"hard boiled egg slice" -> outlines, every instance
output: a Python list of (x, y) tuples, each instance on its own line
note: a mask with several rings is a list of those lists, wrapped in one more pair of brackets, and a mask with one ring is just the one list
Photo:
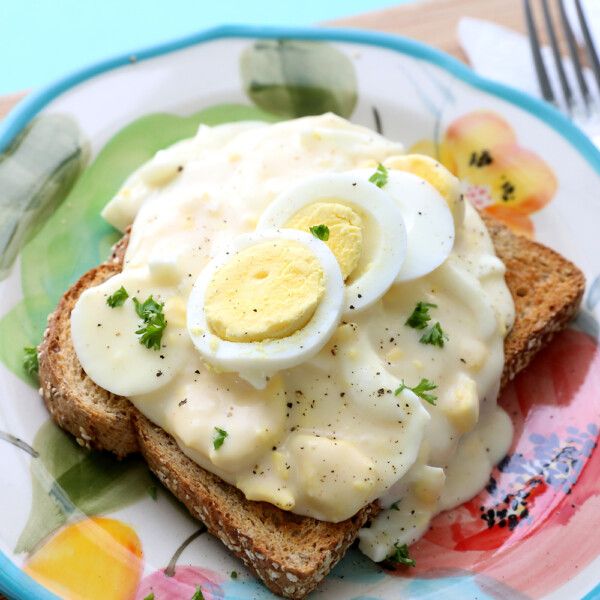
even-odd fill
[[(71, 336), (76, 354), (85, 372), (99, 386), (117, 395), (130, 396), (147, 393), (162, 387), (174, 377), (192, 349), (185, 327), (185, 303), (172, 288), (156, 286), (146, 267), (117, 274), (99, 285), (85, 290), (78, 300), (71, 314)], [(143, 319), (137, 314), (133, 298), (143, 303), (151, 295), (158, 304), (164, 303), (162, 310), (167, 324), (162, 333), (159, 348), (153, 349), (141, 344), (139, 331), (144, 325)], [(106, 301), (122, 287), (128, 295), (121, 305), (110, 306)]]
[(453, 216), (456, 229), (460, 228), (464, 220), (465, 204), (460, 180), (438, 161), (426, 155), (420, 154), (409, 154), (390, 157), (384, 161), (383, 165), (389, 169), (408, 172), (424, 179), (437, 189), (448, 205)]
[(360, 171), (355, 173), (327, 173), (307, 178), (278, 196), (268, 207), (259, 220), (257, 230), (273, 228), (297, 229), (306, 232), (315, 231), (314, 235), (319, 235), (319, 226), (326, 226), (326, 234), (323, 239), (338, 261), (346, 284), (345, 289), (344, 312), (350, 313), (362, 310), (370, 306), (384, 294), (398, 276), (406, 254), (406, 231), (403, 217), (397, 203), (385, 192), (372, 183)]
[[(444, 262), (451, 252), (454, 244), (455, 230), (453, 216), (447, 203), (437, 189), (424, 179), (412, 173), (388, 169), (386, 184), (381, 189), (394, 200), (403, 217), (407, 234), (407, 246), (406, 257), (394, 281), (399, 282), (412, 280), (428, 274)], [(373, 174), (373, 170), (362, 169), (351, 172), (354, 177), (361, 177), (366, 181)]]
[(192, 341), (207, 363), (220, 370), (237, 373), (258, 389), (264, 388), (270, 376), (279, 371), (299, 364), (313, 357), (326, 343), (339, 323), (344, 299), (344, 286), (340, 269), (334, 255), (324, 243), (310, 234), (299, 231), (270, 229), (239, 236), (204, 268), (194, 285), (188, 302), (187, 325)]

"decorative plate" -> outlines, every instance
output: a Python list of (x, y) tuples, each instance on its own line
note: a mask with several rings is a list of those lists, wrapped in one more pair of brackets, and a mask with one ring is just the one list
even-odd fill
[(27, 97), (0, 126), (0, 481), (2, 496), (0, 515), (0, 589), (11, 597), (27, 599), (69, 598), (141, 600), (153, 589), (156, 599), (189, 600), (199, 585), (206, 599), (274, 598), (151, 477), (141, 461), (134, 458), (118, 462), (107, 455), (86, 451), (49, 421), (34, 378), (24, 369), (23, 348), (39, 343), (47, 316), (64, 290), (82, 273), (105, 258), (117, 235), (98, 215), (127, 175), (159, 149), (194, 133), (199, 123), (214, 124), (245, 119), (275, 120), (332, 111), (404, 142), (406, 147), (433, 154), (468, 183), (468, 197), (481, 209), (565, 254), (585, 271), (589, 284), (581, 313), (504, 392), (501, 401), (513, 418), (517, 432), (510, 453), (494, 471), (485, 490), (465, 505), (436, 517), (428, 534), (411, 549), (418, 567), (387, 572), (352, 549), (311, 597), (363, 600), (410, 598), (600, 598), (600, 454), (596, 449), (600, 423), (600, 354), (598, 350), (600, 297), (598, 225), (600, 221), (600, 154), (587, 138), (551, 107), (510, 89), (481, 79), (449, 56), (404, 38), (348, 30), (223, 27), (169, 44), (99, 63)]

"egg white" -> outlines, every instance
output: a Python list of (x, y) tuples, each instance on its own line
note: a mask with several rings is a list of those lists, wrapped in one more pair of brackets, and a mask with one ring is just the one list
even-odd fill
[[(394, 200), (401, 212), (406, 227), (407, 241), (406, 257), (396, 277), (396, 282), (410, 281), (428, 274), (442, 264), (448, 257), (453, 249), (455, 238), (455, 225), (451, 210), (439, 191), (424, 179), (412, 173), (390, 169), (387, 175), (387, 181), (382, 189)], [(350, 172), (355, 176), (367, 181), (372, 174), (373, 170), (361, 169)]]

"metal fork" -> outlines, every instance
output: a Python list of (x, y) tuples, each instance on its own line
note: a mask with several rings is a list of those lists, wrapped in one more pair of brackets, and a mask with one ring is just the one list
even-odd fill
[[(573, 120), (593, 139), (594, 143), (600, 147), (600, 120), (597, 113), (598, 107), (590, 90), (579, 55), (579, 50), (564, 5), (564, 0), (557, 0), (561, 25), (568, 48), (582, 102), (574, 92), (573, 82), (569, 81), (560, 52), (556, 26), (551, 14), (548, 0), (542, 0), (543, 17), (563, 97), (559, 99), (556, 92), (552, 87), (542, 53), (531, 0), (523, 0), (526, 21), (533, 60), (541, 92), (544, 98), (566, 113)], [(578, 21), (583, 35), (585, 48), (591, 69), (600, 93), (600, 62), (580, 0), (573, 0)]]

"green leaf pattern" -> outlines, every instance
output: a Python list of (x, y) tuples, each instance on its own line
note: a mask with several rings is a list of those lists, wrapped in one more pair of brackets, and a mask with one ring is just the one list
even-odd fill
[(351, 117), (357, 102), (357, 81), (354, 66), (348, 56), (330, 44), (316, 41), (288, 40), (258, 40), (242, 53), (240, 61), (240, 70), (245, 91), (251, 100), (262, 109), (286, 118), (291, 118), (333, 112), (345, 118)]
[(141, 458), (133, 457), (118, 461), (108, 453), (91, 452), (79, 446), (72, 437), (66, 434), (49, 420), (39, 429), (32, 446), (38, 453), (38, 458), (32, 458), (31, 471), (33, 490), (32, 506), (29, 518), (15, 548), (15, 553), (30, 552), (49, 535), (72, 518), (107, 513), (132, 503), (144, 496), (152, 481), (148, 470)]

